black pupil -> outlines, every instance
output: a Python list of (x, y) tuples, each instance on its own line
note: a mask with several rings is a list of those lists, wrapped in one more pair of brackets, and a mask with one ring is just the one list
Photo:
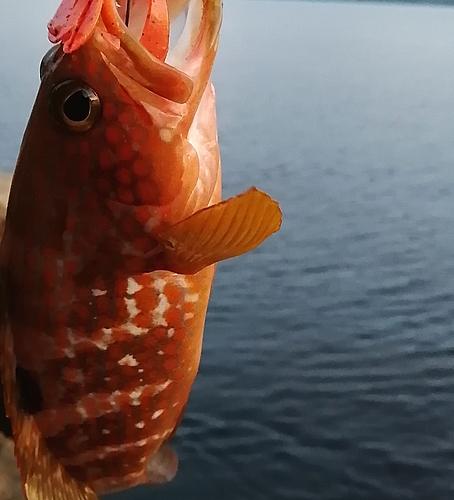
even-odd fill
[(75, 92), (67, 98), (63, 106), (63, 111), (66, 118), (72, 121), (77, 122), (82, 122), (88, 118), (90, 114), (91, 109), (91, 105), (90, 100), (86, 92), (82, 89)]

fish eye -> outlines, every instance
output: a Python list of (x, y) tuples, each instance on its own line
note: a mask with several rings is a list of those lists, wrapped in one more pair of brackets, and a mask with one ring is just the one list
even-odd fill
[(50, 93), (49, 104), (50, 114), (56, 124), (63, 127), (70, 132), (84, 132), (92, 128), (97, 122), (101, 115), (101, 102), (97, 94), (91, 87), (84, 83), (76, 80), (68, 80), (54, 86)]

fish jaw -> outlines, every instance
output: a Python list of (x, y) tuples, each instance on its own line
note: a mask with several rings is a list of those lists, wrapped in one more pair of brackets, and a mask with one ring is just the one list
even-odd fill
[[(48, 24), (49, 38), (52, 43), (62, 42), (64, 53), (72, 53), (89, 42), (98, 28), (115, 36), (123, 49), (134, 62), (139, 73), (148, 80), (149, 88), (159, 95), (179, 103), (185, 103), (193, 95), (198, 101), (207, 83), (216, 52), (221, 21), (222, 9), (221, 0), (190, 0), (170, 2), (170, 12), (176, 4), (178, 12), (188, 5), (187, 22), (177, 44), (168, 56), (168, 65), (163, 61), (168, 52), (170, 30), (167, 0), (78, 0), (63, 0), (53, 19)], [(123, 10), (123, 18), (131, 19), (132, 25), (128, 27), (120, 15)], [(194, 93), (192, 88), (194, 79), (198, 80)]]
[(98, 22), (104, 0), (63, 0), (53, 18), (48, 24), (48, 32), (49, 42), (56, 43), (62, 42), (64, 51), (68, 53), (73, 52), (82, 46), (91, 36)]

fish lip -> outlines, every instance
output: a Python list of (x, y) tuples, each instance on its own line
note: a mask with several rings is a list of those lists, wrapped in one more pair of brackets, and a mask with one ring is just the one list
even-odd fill
[[(94, 40), (98, 31), (107, 32), (119, 41), (120, 46), (130, 59), (135, 69), (148, 84), (145, 88), (162, 97), (179, 104), (184, 104), (192, 97), (199, 99), (208, 81), (217, 46), (222, 7), (222, 0), (183, 0), (180, 6), (188, 8), (188, 14), (183, 32), (175, 46), (169, 53), (165, 61), (160, 60), (148, 51), (121, 18), (114, 0), (87, 0), (83, 3), (78, 0), (63, 0), (55, 16), (48, 24), (49, 38), (52, 43), (62, 42), (63, 52), (71, 53)], [(73, 7), (79, 9), (76, 14), (70, 9), (73, 1)]]

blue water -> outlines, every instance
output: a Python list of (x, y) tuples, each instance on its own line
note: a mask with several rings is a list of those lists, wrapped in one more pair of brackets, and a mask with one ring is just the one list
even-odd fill
[[(223, 31), (215, 70), (226, 197), (255, 184), (280, 200), (285, 217), (282, 230), (252, 254), (219, 265), (209, 312), (201, 367), (175, 447), (180, 457), (180, 471), (174, 483), (160, 488), (143, 487), (110, 498), (140, 500), (411, 500), (452, 500), (454, 487), (454, 10), (442, 7), (333, 3), (226, 1)], [(11, 42), (12, 26), (0, 34), (0, 42), (9, 49), (0, 55), (0, 157), (6, 166), (11, 166), (36, 87), (39, 50), (45, 47), (45, 30), (35, 45), (21, 37)], [(28, 19), (30, 37), (37, 36), (36, 18), (48, 19), (41, 10)], [(17, 63), (8, 65), (13, 53)]]

